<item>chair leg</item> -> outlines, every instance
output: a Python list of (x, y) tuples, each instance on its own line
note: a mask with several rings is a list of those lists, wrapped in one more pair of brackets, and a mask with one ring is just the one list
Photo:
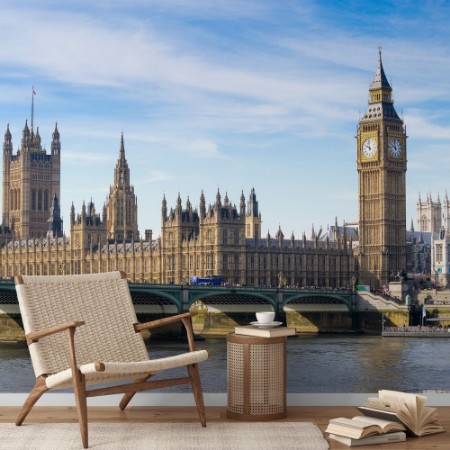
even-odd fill
[[(136, 393), (136, 391), (132, 392), (129, 392), (124, 394), (119, 404), (119, 409), (124, 410), (132, 399)], [(135, 380), (134, 383), (141, 383), (147, 381), (152, 375), (150, 374), (146, 376), (146, 377), (138, 379)]]
[(32, 408), (39, 399), (48, 389), (45, 383), (45, 378), (41, 376), (36, 379), (36, 383), (34, 387), (27, 398), (19, 414), (16, 419), (15, 423), (17, 426), (21, 426), (23, 422)]
[(78, 382), (74, 383), (74, 391), (76, 402), (78, 419), (82, 442), (84, 448), (88, 448), (88, 434), (87, 411), (86, 388), (85, 378), (83, 374), (79, 373), (78, 376)]
[(206, 427), (206, 418), (205, 407), (203, 397), (203, 393), (201, 385), (201, 381), (198, 366), (197, 364), (187, 365), (188, 372), (192, 380), (192, 387), (195, 401), (202, 426), (202, 427)]

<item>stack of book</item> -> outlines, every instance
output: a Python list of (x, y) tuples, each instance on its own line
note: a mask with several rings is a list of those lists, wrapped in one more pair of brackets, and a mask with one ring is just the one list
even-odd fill
[(435, 408), (425, 407), (426, 397), (419, 395), (394, 391), (380, 390), (378, 398), (369, 398), (367, 403), (358, 408), (365, 416), (356, 416), (351, 419), (345, 418), (331, 419), (326, 430), (330, 439), (335, 440), (349, 446), (357, 446), (401, 442), (406, 440), (406, 433), (417, 437), (445, 431), (440, 424)]

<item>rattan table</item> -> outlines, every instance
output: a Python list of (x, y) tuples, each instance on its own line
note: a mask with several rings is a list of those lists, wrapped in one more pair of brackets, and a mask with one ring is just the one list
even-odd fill
[(257, 337), (234, 334), (228, 334), (227, 339), (227, 417), (234, 419), (249, 420), (271, 420), (284, 418), (287, 414), (286, 405), (286, 336), (276, 337)]

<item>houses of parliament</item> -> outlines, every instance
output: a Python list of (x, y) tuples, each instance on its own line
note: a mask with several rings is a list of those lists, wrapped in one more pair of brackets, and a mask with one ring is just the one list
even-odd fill
[(114, 176), (106, 202), (98, 211), (93, 202), (84, 203), (77, 212), (73, 203), (70, 212), (69, 235), (64, 234), (60, 208), (61, 139), (57, 124), (54, 129), (49, 153), (42, 147), (39, 130), (25, 124), (17, 153), (13, 152), (13, 139), (8, 125), (4, 137), (2, 179), (2, 222), (0, 232), (0, 277), (12, 277), (17, 274), (39, 275), (76, 274), (121, 270), (126, 272), (130, 281), (141, 283), (188, 283), (192, 275), (203, 277), (219, 275), (229, 284), (260, 286), (324, 286), (333, 288), (350, 287), (356, 282), (376, 288), (388, 283), (390, 274), (406, 269), (406, 135), (403, 123), (394, 109), (391, 88), (384, 72), (380, 50), (375, 76), (370, 86), (367, 112), (360, 120), (356, 139), (359, 207), (359, 221), (353, 226), (335, 223), (326, 230), (312, 230), (311, 236), (285, 236), (280, 226), (274, 235), (262, 235), (262, 218), (255, 190), (251, 190), (247, 198), (243, 192), (236, 206), (227, 196), (218, 191), (208, 204), (204, 192), (200, 193), (198, 206), (194, 207), (188, 197), (184, 202), (179, 194), (173, 206), (168, 206), (166, 197), (162, 198), (160, 236), (154, 236), (151, 230), (138, 231), (138, 206), (126, 157), (124, 137), (122, 133)]

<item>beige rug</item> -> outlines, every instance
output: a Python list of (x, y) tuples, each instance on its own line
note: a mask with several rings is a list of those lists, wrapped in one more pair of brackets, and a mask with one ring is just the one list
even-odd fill
[[(242, 423), (210, 423), (203, 429), (199, 423), (90, 423), (89, 428), (89, 448), (96, 450), (192, 450), (271, 450), (276, 449), (291, 450), (324, 450), (330, 448), (320, 429), (311, 423), (299, 422), (274, 422)], [(10, 424), (0, 424), (0, 450), (57, 450), (82, 449), (81, 439), (78, 424), (59, 423), (55, 424), (25, 424), (20, 427)]]

